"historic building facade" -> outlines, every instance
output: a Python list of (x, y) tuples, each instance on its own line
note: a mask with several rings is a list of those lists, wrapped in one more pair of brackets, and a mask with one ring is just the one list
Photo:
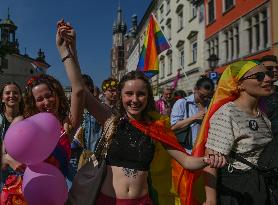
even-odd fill
[[(273, 2), (266, 0), (205, 0), (206, 20), (206, 26), (205, 33), (206, 43), (205, 58), (209, 58), (213, 53), (219, 59), (215, 71), (221, 73), (228, 64), (241, 59), (260, 59), (262, 56), (267, 55), (274, 54), (274, 45), (277, 49), (277, 23), (274, 27), (273, 20), (274, 18), (272, 14), (274, 10), (272, 6), (278, 3), (273, 0)], [(276, 37), (274, 34), (276, 31)]]
[(42, 72), (45, 73), (50, 66), (45, 60), (45, 56), (43, 50), (39, 49), (37, 58), (33, 58), (29, 57), (26, 53), (21, 55), (19, 48), (19, 43), (17, 38), (16, 40), (16, 33), (17, 27), (11, 19), (8, 13), (8, 17), (4, 20), (0, 22), (1, 37), (0, 42), (0, 84), (11, 81), (18, 83), (22, 88), (25, 84), (27, 79), (34, 74)]

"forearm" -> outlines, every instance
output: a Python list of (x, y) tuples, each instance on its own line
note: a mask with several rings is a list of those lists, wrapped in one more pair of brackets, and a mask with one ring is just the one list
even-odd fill
[(198, 170), (203, 168), (208, 165), (204, 161), (204, 157), (196, 157), (190, 156), (180, 151), (171, 149), (172, 148), (166, 147), (167, 150), (170, 155), (182, 166), (186, 169), (194, 171), (194, 170)]
[(203, 168), (208, 165), (204, 162), (204, 157), (198, 157), (186, 156), (183, 161), (183, 162), (182, 166), (187, 169), (191, 170), (195, 171), (193, 170), (198, 170)]
[[(208, 202), (210, 204), (214, 204), (216, 205), (217, 199), (217, 194), (216, 190), (217, 182), (217, 169), (216, 169), (208, 166), (204, 168), (203, 172), (205, 180), (205, 184), (206, 202)], [(205, 153), (208, 154), (213, 154), (213, 151), (209, 149), (206, 149)]]
[(71, 119), (70, 117), (72, 128), (77, 129), (80, 125), (81, 120), (84, 108), (84, 94), (85, 86), (83, 85), (83, 81), (81, 76), (81, 72), (79, 67), (76, 63), (74, 57), (73, 57), (66, 59), (64, 62), (65, 68), (72, 87), (71, 98), (71, 106), (70, 110), (71, 114)]
[(215, 168), (205, 167), (203, 171), (204, 172), (205, 180), (205, 188), (206, 198), (206, 202), (210, 202), (210, 204), (216, 204), (217, 202), (217, 194), (216, 190), (217, 182), (217, 170)]
[[(80, 69), (76, 52), (73, 52), (69, 58), (65, 59), (64, 64), (65, 69), (69, 80), (70, 80), (72, 88), (72, 92), (77, 93), (82, 93), (84, 89), (85, 86), (84, 86), (81, 74), (81, 70)], [(68, 55), (70, 51), (66, 50), (68, 51), (62, 50), (64, 51), (60, 51), (61, 58), (62, 58)]]
[(187, 118), (179, 121), (171, 127), (172, 130), (176, 130), (181, 129), (193, 123), (195, 120), (194, 116)]
[(112, 114), (111, 108), (108, 107), (103, 104), (95, 97), (86, 89), (85, 92), (85, 107), (89, 112), (91, 114), (95, 117), (97, 121), (103, 125), (104, 125), (105, 122)]

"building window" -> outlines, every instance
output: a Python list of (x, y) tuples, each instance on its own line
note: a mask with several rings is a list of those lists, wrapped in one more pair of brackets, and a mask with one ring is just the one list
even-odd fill
[(214, 51), (215, 49), (214, 54), (216, 54), (218, 57), (219, 55), (219, 40), (217, 36), (214, 41), (215, 43), (214, 44), (215, 48)]
[(236, 59), (239, 57), (240, 47), (239, 43), (240, 36), (239, 38), (240, 33), (239, 32), (239, 28), (238, 24), (234, 24), (234, 25), (226, 29), (223, 34), (224, 36), (225, 55), (225, 59), (227, 63), (228, 62)]
[(168, 19), (166, 23), (167, 30), (166, 31), (167, 33), (166, 34), (169, 40), (171, 39), (171, 19)]
[(160, 60), (160, 64), (159, 71), (160, 69), (159, 75), (160, 73), (160, 78), (164, 78), (165, 76), (165, 60), (164, 56), (161, 56)]
[(170, 54), (167, 56), (168, 60), (167, 58), (168, 62), (167, 60), (168, 63), (168, 67), (167, 65), (168, 68), (167, 75), (171, 75), (173, 70), (173, 63), (172, 54)]
[(208, 47), (207, 51), (208, 57), (212, 55), (212, 54), (216, 54), (214, 55), (219, 56), (219, 38), (220, 37), (216, 36), (214, 37), (210, 40), (207, 43), (207, 49)]
[(250, 19), (252, 18), (248, 19), (248, 29), (247, 30), (248, 34), (248, 38), (249, 52), (250, 54), (252, 51), (253, 46), (252, 37), (252, 19)]
[(163, 4), (162, 4), (159, 10), (160, 10), (160, 14), (161, 18), (160, 17), (160, 22), (162, 22), (164, 18), (164, 8)]
[(259, 50), (260, 36), (260, 25), (259, 16), (258, 14), (254, 17), (255, 21), (255, 26), (254, 24), (255, 32), (255, 45), (256, 43), (255, 48), (257, 50)]
[(234, 0), (224, 0), (224, 12), (228, 10), (234, 6)]
[(208, 23), (212, 23), (215, 19), (215, 13), (214, 0), (210, 0), (208, 3)]
[(269, 21), (268, 15), (267, 8), (263, 9), (261, 9), (257, 12), (247, 18), (246, 20), (248, 24), (247, 30), (248, 34), (249, 50), (250, 53), (256, 52), (264, 49), (268, 47), (269, 47), (269, 33), (268, 29)]
[(179, 50), (179, 57), (178, 55), (179, 59), (179, 66), (181, 66), (181, 68), (184, 68), (184, 46), (180, 46), (182, 47), (178, 48)]
[(229, 37), (229, 41), (230, 53), (231, 54), (230, 59), (232, 60), (234, 56), (234, 41), (233, 30), (232, 27), (229, 31), (229, 35), (228, 33)]
[(191, 19), (195, 18), (197, 15), (197, 6), (193, 4), (190, 4), (191, 10), (190, 14), (191, 12)]
[(179, 5), (176, 11), (178, 20), (178, 31), (182, 30), (183, 28), (183, 23), (184, 25), (183, 18), (183, 5)]
[(234, 30), (235, 32), (235, 37), (234, 35), (235, 39), (235, 47), (236, 45), (235, 52), (236, 58), (238, 58), (239, 57), (240, 47), (239, 33), (239, 29), (237, 25)]
[(227, 30), (224, 34), (225, 38), (224, 36), (225, 41), (224, 39), (225, 51), (225, 60), (228, 61), (229, 59), (229, 43), (228, 34)]
[(170, 4), (170, 0), (167, 0), (166, 3), (166, 13), (167, 15), (170, 11), (170, 7), (171, 9)]
[(263, 10), (265, 11), (262, 11), (262, 19), (263, 35), (263, 46), (265, 49), (268, 45), (267, 46), (268, 42), (268, 21), (267, 10)]
[(197, 41), (195, 41), (191, 43), (191, 63), (196, 63), (197, 59)]

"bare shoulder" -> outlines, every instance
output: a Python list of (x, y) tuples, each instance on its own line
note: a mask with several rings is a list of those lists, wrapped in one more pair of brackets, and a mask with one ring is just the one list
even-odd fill
[(19, 121), (25, 120), (24, 119), (24, 117), (22, 116), (18, 116), (16, 117), (15, 117), (11, 124), (13, 124)]

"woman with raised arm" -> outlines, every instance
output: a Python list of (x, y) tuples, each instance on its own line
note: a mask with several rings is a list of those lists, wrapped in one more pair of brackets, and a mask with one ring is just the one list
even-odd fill
[[(213, 167), (222, 167), (225, 163), (224, 158), (220, 157), (216, 160), (212, 160), (206, 157), (195, 158), (187, 155), (184, 150), (178, 143), (171, 130), (167, 119), (161, 117), (155, 113), (155, 105), (150, 82), (141, 72), (133, 71), (123, 76), (118, 87), (119, 98), (117, 104), (119, 113), (114, 121), (115, 128), (113, 132), (113, 137), (106, 156), (107, 169), (107, 173), (102, 184), (99, 195), (95, 204), (98, 205), (122, 204), (131, 205), (148, 205), (153, 204), (148, 193), (148, 172), (155, 153), (155, 142), (160, 142), (172, 157), (180, 163), (184, 168), (192, 170), (197, 170), (209, 165)], [(81, 75), (76, 53), (75, 42), (75, 33), (73, 28), (62, 21), (58, 23), (56, 39), (57, 46), (61, 56), (64, 61), (65, 68), (73, 89), (75, 86), (80, 87), (84, 87), (79, 79)], [(87, 91), (85, 91), (85, 99), (84, 104), (89, 112), (100, 122), (104, 124), (107, 119), (111, 117), (112, 112), (105, 107)]]

